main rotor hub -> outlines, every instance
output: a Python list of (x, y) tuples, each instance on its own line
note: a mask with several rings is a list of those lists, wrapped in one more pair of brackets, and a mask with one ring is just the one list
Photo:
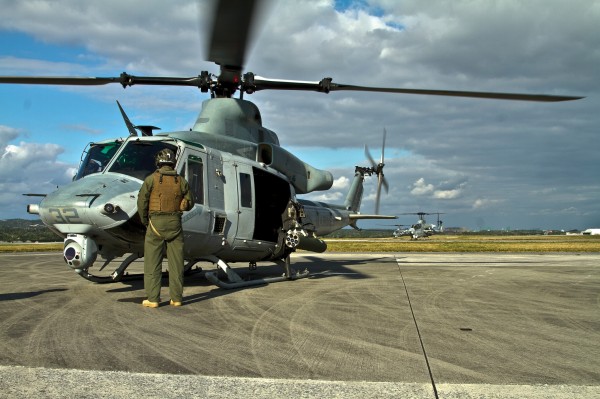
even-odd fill
[(221, 72), (217, 79), (217, 83), (212, 89), (213, 95), (217, 97), (225, 97), (229, 98), (233, 96), (242, 82), (241, 73), (241, 67), (221, 66)]

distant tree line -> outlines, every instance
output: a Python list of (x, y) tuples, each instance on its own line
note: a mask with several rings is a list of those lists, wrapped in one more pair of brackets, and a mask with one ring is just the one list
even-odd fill
[[(436, 233), (435, 235), (450, 235), (497, 236), (502, 235), (509, 236), (532, 235), (542, 235), (546, 234), (559, 235), (563, 235), (566, 233), (559, 230), (550, 231), (546, 231), (538, 229), (524, 229), (522, 230), (492, 230), (470, 231), (455, 231), (444, 233)], [(393, 230), (377, 229), (370, 229), (358, 230), (346, 228), (333, 232), (323, 237), (328, 238), (388, 238), (393, 236)]]
[(58, 236), (46, 227), (40, 220), (12, 219), (5, 220), (0, 220), (0, 242), (53, 242), (62, 241), (62, 238)]
[(375, 229), (371, 229), (357, 230), (352, 228), (347, 230), (346, 228), (331, 233), (325, 236), (325, 238), (388, 238), (393, 236), (393, 230)]
[[(62, 238), (58, 236), (45, 226), (40, 220), (11, 219), (0, 220), (0, 242), (53, 242), (62, 241)], [(368, 229), (358, 230), (349, 228), (345, 228), (324, 236), (324, 238), (388, 238), (392, 237), (393, 229)], [(539, 235), (544, 234), (543, 230), (487, 230), (475, 232), (448, 233), (453, 235), (457, 234), (468, 235)], [(564, 232), (556, 231), (548, 232), (547, 230), (546, 234), (564, 234)]]

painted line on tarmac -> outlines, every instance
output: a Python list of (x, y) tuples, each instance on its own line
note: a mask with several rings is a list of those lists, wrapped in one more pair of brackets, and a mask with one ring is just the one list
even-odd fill
[[(134, 373), (119, 371), (110, 371), (32, 368), (20, 366), (0, 366), (0, 390), (2, 397), (8, 399), (30, 397), (74, 398), (85, 397), (120, 399), (128, 399), (142, 397), (178, 398), (183, 397), (209, 397), (214, 399), (239, 398), (356, 398), (375, 397), (380, 398), (395, 397), (420, 398), (434, 398), (430, 383), (377, 382), (305, 380), (188, 375)], [(530, 399), (568, 399), (600, 397), (600, 386), (550, 385), (502, 385), (480, 384), (437, 384), (440, 395), (445, 398), (514, 399), (526, 397)]]

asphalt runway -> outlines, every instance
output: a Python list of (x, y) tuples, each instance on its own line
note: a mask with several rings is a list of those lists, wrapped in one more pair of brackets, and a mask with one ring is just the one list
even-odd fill
[[(199, 274), (186, 278), (184, 307), (168, 307), (168, 289), (163, 282), (162, 306), (156, 310), (141, 307), (144, 294), (142, 281), (94, 285), (67, 268), (59, 253), (0, 254), (0, 396), (14, 399), (28, 396), (126, 398), (210, 397), (215, 398), (364, 398), (368, 397), (461, 398), (600, 398), (600, 254), (427, 254), (407, 253), (365, 254), (293, 254), (292, 263), (296, 269), (310, 269), (310, 278), (236, 290), (217, 289)], [(255, 277), (280, 275), (283, 270), (271, 264), (259, 264)], [(242, 276), (250, 273), (246, 264), (231, 264)], [(135, 262), (129, 270), (141, 270), (142, 262)]]

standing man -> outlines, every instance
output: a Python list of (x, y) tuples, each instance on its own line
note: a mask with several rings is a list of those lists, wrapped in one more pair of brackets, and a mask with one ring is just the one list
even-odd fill
[(183, 211), (190, 210), (193, 205), (193, 199), (187, 181), (174, 170), (176, 160), (174, 152), (169, 149), (163, 149), (157, 153), (155, 158), (157, 170), (146, 178), (138, 194), (138, 212), (142, 221), (147, 228), (145, 237), (144, 252), (144, 284), (147, 297), (141, 304), (146, 307), (155, 308), (159, 307), (162, 272), (162, 262), (165, 250), (168, 260), (169, 282), (170, 306), (182, 306), (184, 261), (183, 256), (183, 248), (184, 244), (181, 217)]

